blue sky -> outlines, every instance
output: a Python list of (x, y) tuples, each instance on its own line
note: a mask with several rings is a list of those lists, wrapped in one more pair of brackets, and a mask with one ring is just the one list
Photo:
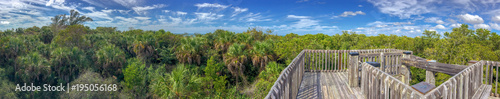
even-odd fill
[(431, 30), (440, 33), (448, 31), (460, 24), (468, 24), (470, 29), (485, 28), (497, 33), (500, 29), (500, 0), (448, 0), (444, 1), (438, 0), (150, 0), (146, 1), (134, 0), (0, 0), (0, 30), (22, 27), (41, 26), (50, 24), (50, 18), (59, 14), (68, 14), (70, 9), (74, 9), (95, 20), (84, 24), (93, 28), (99, 26), (116, 27), (120, 30), (127, 30), (131, 27), (147, 30), (157, 30), (162, 29), (176, 33), (205, 33), (212, 32), (217, 29), (223, 29), (241, 33), (251, 27), (256, 27), (273, 30), (275, 34), (284, 35), (289, 33), (304, 34), (313, 34), (320, 33), (332, 35), (346, 31), (354, 31), (361, 34), (371, 35), (386, 34), (404, 35), (413, 37), (421, 35), (424, 30)]

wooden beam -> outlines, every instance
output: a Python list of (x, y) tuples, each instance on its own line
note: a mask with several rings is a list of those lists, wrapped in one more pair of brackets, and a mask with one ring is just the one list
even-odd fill
[(467, 67), (468, 66), (460, 65), (455, 65), (447, 64), (436, 62), (427, 62), (427, 60), (426, 59), (415, 56), (411, 56), (410, 58), (402, 58), (402, 65), (408, 66), (412, 66), (417, 68), (426, 69), (427, 71), (438, 72), (439, 72), (451, 75), (452, 76), (458, 73)]

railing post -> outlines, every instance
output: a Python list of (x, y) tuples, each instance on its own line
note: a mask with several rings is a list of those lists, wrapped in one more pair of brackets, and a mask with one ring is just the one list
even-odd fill
[(349, 85), (352, 87), (358, 87), (358, 82), (359, 78), (358, 74), (359, 70), (358, 67), (359, 69), (358, 58), (359, 53), (357, 52), (350, 52), (350, 60), (351, 58), (349, 65)]
[[(430, 71), (426, 70), (426, 75), (425, 82), (429, 83), (433, 85), (435, 85), (435, 72)], [(432, 61), (428, 61), (431, 62), (437, 62), (434, 60), (430, 60)]]
[[(411, 71), (410, 67), (403, 65), (401, 65), (401, 69), (400, 70), (402, 71), (407, 70), (407, 71), (404, 75), (406, 79), (405, 78), (403, 82), (406, 84), (410, 84), (409, 83), (411, 79)], [(403, 53), (403, 58), (410, 58), (410, 57), (412, 54), (412, 52), (408, 51), (404, 52)]]

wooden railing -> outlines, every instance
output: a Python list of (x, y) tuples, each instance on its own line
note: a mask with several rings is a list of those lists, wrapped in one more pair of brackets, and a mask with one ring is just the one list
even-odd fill
[(419, 99), (425, 96), (421, 93), (410, 86), (401, 81), (387, 73), (371, 65), (366, 63), (362, 63), (361, 87), (361, 90), (366, 99), (372, 99), (415, 99)]
[(483, 78), (482, 82), (485, 84), (492, 85), (491, 96), (498, 97), (500, 97), (500, 95), (498, 91), (499, 83), (499, 76), (500, 76), (498, 72), (499, 72), (500, 62), (490, 61), (480, 61), (484, 71), (483, 74), (485, 76), (481, 77)]
[(361, 54), (370, 53), (374, 53), (380, 55), (380, 53), (395, 52), (402, 52), (405, 50), (389, 49), (371, 49), (369, 50), (304, 50), (306, 51), (305, 60), (306, 58), (305, 64), (306, 68), (305, 66), (306, 71), (314, 72), (318, 71), (325, 72), (344, 72), (348, 70), (349, 64), (350, 55), (348, 54), (351, 52), (357, 52)]
[(377, 62), (381, 64), (382, 65), (378, 68), (381, 70), (389, 74), (394, 76), (403, 77), (403, 83), (404, 81), (407, 85), (408, 84), (410, 79), (409, 75), (410, 71), (406, 68), (403, 69), (401, 66), (401, 62), (399, 61), (404, 55), (402, 50), (394, 52), (371, 53), (365, 53), (357, 55), (352, 55), (350, 58), (351, 60), (349, 64), (350, 68), (349, 73), (349, 85), (352, 87), (359, 87), (360, 76), (361, 74), (360, 70), (358, 66), (363, 62)]
[(484, 63), (486, 63), (486, 61), (481, 61), (477, 63), (470, 66), (469, 66), (446, 81), (439, 86), (428, 92), (424, 97), (427, 98), (433, 99), (437, 98), (450, 99), (472, 99), (473, 95), (477, 92), (475, 91), (480, 91), (479, 87), (483, 84), (482, 80)]
[(302, 77), (304, 73), (304, 64), (305, 50), (304, 50), (299, 53), (297, 57), (293, 59), (291, 63), (283, 70), (278, 78), (272, 87), (270, 91), (266, 97), (266, 99), (296, 99), (297, 93), (298, 95), (298, 90), (300, 86), (301, 80), (302, 82)]
[(371, 49), (369, 50), (304, 50), (299, 53), (286, 68), (282, 71), (266, 97), (266, 99), (278, 99), (276, 98), (283, 99), (295, 99), (298, 93), (298, 89), (302, 80), (302, 77), (305, 71), (312, 72), (319, 72), (317, 71), (326, 72), (344, 72), (348, 70), (349, 64), (349, 59), (350, 57), (349, 52), (368, 53), (396, 52), (401, 52), (404, 50), (390, 49)]

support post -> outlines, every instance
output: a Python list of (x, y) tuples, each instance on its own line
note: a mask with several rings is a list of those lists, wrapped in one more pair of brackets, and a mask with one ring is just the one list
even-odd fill
[[(425, 82), (429, 83), (433, 85), (435, 85), (435, 72), (430, 71), (426, 70), (426, 75)], [(430, 62), (437, 62), (434, 60), (430, 60), (432, 61), (427, 61)]]
[[(409, 83), (411, 79), (411, 70), (409, 66), (401, 65), (401, 69), (400, 67), (401, 72), (404, 72), (403, 75), (404, 73), (404, 77), (402, 78), (407, 78), (402, 81), (406, 84), (410, 84)], [(403, 52), (403, 58), (410, 58), (410, 57), (412, 54), (412, 52), (410, 51), (405, 51), (407, 52)]]
[(349, 85), (352, 87), (358, 87), (359, 82), (358, 84), (359, 76), (358, 74), (359, 70), (358, 57), (359, 53), (357, 52), (350, 52), (350, 57), (349, 70), (348, 75), (349, 73)]

